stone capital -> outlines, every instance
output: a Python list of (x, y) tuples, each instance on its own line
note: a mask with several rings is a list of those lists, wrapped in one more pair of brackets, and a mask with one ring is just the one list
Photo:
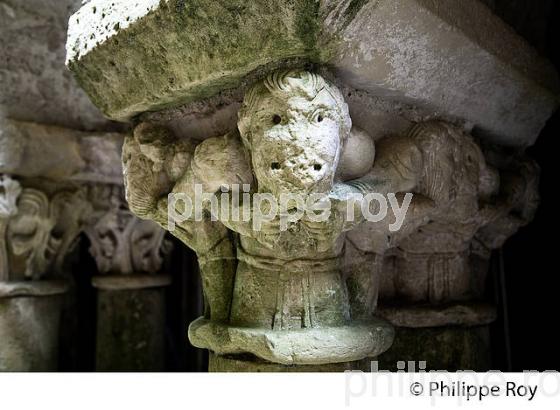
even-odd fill
[[(16, 205), (9, 216), (1, 219), (3, 227), (0, 245), (2, 249), (3, 281), (18, 281), (32, 279), (41, 279), (49, 275), (62, 273), (64, 258), (73, 247), (90, 210), (83, 191), (63, 189), (49, 194), (35, 188), (24, 187), (20, 190), (16, 203), (12, 197), (11, 203)], [(12, 188), (17, 186), (11, 181)]]
[[(189, 337), (193, 345), (211, 350), (214, 368), (264, 368), (268, 366), (349, 366), (388, 350), (395, 336), (391, 325), (375, 316), (377, 311), (400, 328), (461, 325), (485, 326), (496, 317), (493, 307), (480, 303), (490, 252), (533, 218), (538, 202), (538, 167), (524, 156), (524, 148), (533, 143), (558, 103), (558, 77), (549, 64), (478, 1), (444, 0), (346, 1), (213, 1), (145, 0), (136, 2), (91, 0), (70, 18), (66, 63), (86, 93), (110, 119), (134, 122), (134, 130), (125, 138), (122, 155), (126, 198), (131, 212), (168, 230), (198, 255), (205, 300), (205, 315), (190, 325)], [(100, 271), (136, 271), (128, 239), (139, 224), (119, 205), (102, 216), (89, 232)], [(287, 195), (322, 195), (331, 206), (325, 220), (306, 215), (282, 224), (299, 210), (289, 207), (262, 224), (255, 224), (255, 211), (271, 210)], [(198, 214), (183, 215), (188, 206), (175, 200), (176, 195), (233, 194), (237, 185), (245, 195), (235, 209), (248, 209), (248, 219), (234, 219), (222, 202), (207, 200)], [(373, 221), (365, 217), (384, 210), (382, 202), (369, 200), (375, 195), (389, 198), (392, 211), (403, 205), (405, 218), (395, 230), (392, 218)], [(124, 260), (112, 257), (124, 242)], [(268, 205), (253, 201), (260, 195), (267, 195)], [(361, 215), (354, 219), (346, 211), (359, 208)], [(176, 224), (169, 215), (181, 214)]]
[(92, 200), (93, 206), (92, 213), (88, 225), (83, 229), (90, 242), (90, 252), (95, 260), (100, 274), (121, 274), (125, 275), (149, 273), (151, 274), (160, 272), (163, 268), (165, 256), (169, 254), (172, 248), (171, 242), (164, 238), (166, 232), (154, 222), (140, 219), (130, 212), (124, 199), (123, 187), (114, 185), (94, 185), (90, 187), (89, 196)]

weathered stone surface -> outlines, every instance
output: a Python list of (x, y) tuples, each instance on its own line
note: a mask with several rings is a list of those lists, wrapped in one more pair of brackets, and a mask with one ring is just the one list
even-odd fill
[(5, 282), (0, 282), (0, 298), (17, 297), (48, 296), (56, 295), (64, 293), (68, 290), (69, 286), (68, 283), (62, 280), (46, 280), (44, 281), (27, 281)]
[[(96, 352), (96, 371), (163, 371), (165, 364), (165, 287), (152, 287), (144, 279), (145, 288), (136, 288), (136, 286), (122, 286), (121, 290), (114, 290), (110, 279), (97, 277), (95, 283), (98, 288), (98, 297)], [(131, 278), (131, 282), (142, 281)], [(108, 280), (109, 286), (103, 286)]]
[[(164, 258), (172, 251), (172, 245), (170, 241), (164, 238), (166, 232), (154, 222), (140, 219), (131, 213), (127, 208), (122, 187), (118, 186), (97, 185), (91, 188), (90, 196), (97, 198), (94, 204), (90, 222), (84, 231), (90, 242), (90, 252), (96, 262), (99, 273), (104, 275), (108, 274), (125, 275), (145, 273), (152, 274), (160, 272), (163, 266)], [(155, 282), (161, 279), (155, 278)], [(139, 282), (138, 286), (143, 287)]]
[[(77, 237), (82, 230), (90, 210), (90, 204), (86, 201), (84, 191), (75, 189), (71, 190), (62, 189), (52, 194), (48, 194), (35, 188), (23, 188), (18, 194), (16, 203), (17, 209), (10, 215), (0, 215), (0, 265), (2, 269), (0, 273), (0, 281), (12, 281), (35, 280), (43, 279), (49, 275), (57, 275), (62, 272), (64, 260), (74, 244)], [(0, 192), (0, 196), (4, 196), (6, 192)]]
[[(67, 62), (80, 84), (88, 93), (94, 102), (110, 117), (123, 120), (141, 112), (162, 108), (171, 104), (202, 99), (239, 84), (245, 75), (266, 65), (277, 64), (282, 60), (303, 57), (315, 59), (321, 54), (314, 46), (318, 27), (316, 20), (318, 5), (316, 1), (297, 0), (289, 4), (284, 0), (246, 2), (242, 0), (231, 1), (197, 2), (146, 0), (135, 2), (93, 0), (71, 17), (67, 49)], [(134, 47), (134, 53), (123, 51), (129, 47)]]
[(81, 6), (80, 0), (3, 0), (0, 4), (0, 48), (1, 52), (0, 65), (0, 117), (6, 116), (16, 119), (57, 125), (86, 130), (104, 130), (113, 129), (117, 124), (109, 122), (90, 101), (86, 95), (77, 85), (71, 74), (64, 66), (65, 56), (65, 45), (68, 17)]
[(171, 276), (161, 273), (164, 266), (164, 260), (172, 248), (171, 242), (164, 238), (166, 232), (154, 222), (139, 219), (127, 209), (122, 186), (112, 185), (95, 185), (90, 188), (89, 196), (92, 201), (92, 213), (84, 232), (90, 242), (90, 252), (96, 262), (98, 274), (92, 278), (92, 284), (98, 291), (96, 369), (100, 371), (162, 371), (165, 365), (165, 287), (171, 286)]
[(421, 361), (425, 362), (425, 371), (433, 370), (458, 371), (462, 370), (481, 371), (489, 371), (491, 367), (490, 344), (490, 334), (488, 326), (478, 326), (474, 327), (445, 327), (414, 329), (396, 327), (395, 342), (390, 350), (378, 358), (378, 368), (383, 370), (398, 371), (398, 362), (413, 362), (416, 366), (416, 371), (421, 370), (417, 367)]
[(219, 356), (210, 352), (209, 359), (209, 371), (212, 372), (287, 372), (340, 372), (357, 370), (368, 371), (370, 366), (370, 360), (376, 359), (366, 359), (354, 362), (333, 363), (321, 365), (285, 365), (269, 362), (252, 357), (248, 357), (248, 355), (240, 356), (230, 355), (232, 356)]
[(226, 325), (200, 318), (189, 326), (189, 339), (194, 346), (207, 349), (219, 355), (249, 353), (269, 362), (287, 365), (306, 365), (351, 362), (363, 359), (365, 357), (375, 357), (389, 349), (393, 341), (394, 334), (392, 327), (382, 320), (375, 319), (362, 323), (353, 323), (347, 326), (332, 327), (310, 328), (291, 331), (280, 331), (263, 328), (249, 328)]
[(57, 366), (59, 327), (61, 306), (60, 294), (66, 290), (66, 286), (57, 283), (53, 284), (47, 282), (38, 284), (33, 283), (19, 284), (0, 284), (0, 371), (57, 371)]
[(379, 306), (376, 312), (378, 316), (383, 318), (392, 324), (399, 327), (414, 328), (422, 328), (446, 326), (473, 326), (486, 325), (495, 321), (497, 316), (496, 308), (491, 305), (482, 303), (464, 304), (458, 304), (438, 306), (423, 305), (417, 306), (401, 306), (397, 307), (385, 306)]
[(108, 291), (111, 290), (115, 291), (120, 290), (134, 290), (156, 288), (164, 287), (171, 284), (171, 276), (160, 274), (155, 275), (155, 274), (150, 275), (146, 274), (122, 274), (120, 275), (111, 275), (97, 276), (92, 279), (92, 285), (99, 289)]
[[(558, 103), (558, 78), (552, 66), (547, 63), (505, 24), (478, 1), (446, 0), (437, 1), (422, 0), (343, 2), (328, 15), (325, 24), (328, 31), (342, 40), (332, 64), (338, 76), (354, 87), (385, 98), (406, 101), (432, 110), (437, 116), (446, 115), (471, 122), (480, 134), (495, 142), (510, 145), (528, 145), (533, 143)], [(351, 14), (354, 18), (341, 20), (340, 15), (344, 15), (344, 4), (361, 5)]]
[[(343, 237), (357, 222), (344, 216), (350, 192), (365, 193), (374, 188), (375, 183), (370, 173), (374, 159), (374, 141), (360, 130), (353, 129), (343, 94), (319, 75), (299, 70), (274, 72), (249, 90), (239, 111), (238, 131), (205, 140), (194, 150), (160, 125), (140, 123), (126, 140), (123, 152), (127, 197), (131, 210), (141, 217), (154, 220), (196, 251), (199, 259), (207, 308), (206, 317), (194, 322), (188, 333), (194, 345), (206, 348), (218, 354), (248, 353), (277, 364), (321, 364), (351, 362), (379, 354), (390, 346), (392, 335), (390, 327), (372, 317), (351, 316), (351, 308), (364, 302), (348, 291), (346, 277), (342, 278)], [(250, 219), (239, 220), (214, 210), (213, 215), (222, 214), (217, 222), (208, 212), (199, 221), (193, 213), (172, 229), (168, 223), (168, 192), (188, 195), (195, 202), (197, 185), (210, 195), (231, 184), (244, 184), (252, 188), (247, 192), (271, 195), (276, 202), (285, 194), (318, 195), (328, 196), (336, 206), (325, 220), (315, 221), (310, 217), (291, 221), (287, 229), (280, 230), (278, 219), (267, 222), (264, 229), (255, 228)], [(344, 155), (345, 147), (361, 147), (371, 150), (360, 155)], [(352, 163), (337, 174), (341, 156)], [(341, 180), (343, 174), (350, 178), (364, 177), (347, 183)]]
[(241, 3), (221, 2), (144, 1), (135, 3), (93, 0), (71, 18), (68, 45), (68, 63), (81, 85), (108, 117), (123, 120), (146, 111), (156, 111), (209, 97), (230, 88), (242, 86), (272, 67), (301, 65), (307, 62), (327, 64), (343, 84), (368, 95), (415, 106), (436, 116), (464, 122), (478, 134), (495, 142), (521, 146), (531, 144), (556, 106), (557, 80), (553, 69), (484, 6), (478, 2), (409, 0), (324, 2), (301, 0), (289, 4), (285, 1)]
[(64, 281), (51, 279), (61, 274), (64, 259), (79, 233), (84, 214), (87, 208), (79, 191), (69, 191), (61, 190), (49, 196), (42, 191), (26, 187), (22, 188), (18, 182), (8, 176), (0, 174), (0, 371), (55, 371), (57, 366), (59, 326), (61, 311), (61, 301), (60, 296), (68, 290), (68, 284)]
[(92, 182), (122, 184), (122, 165), (120, 160), (121, 150), (124, 135), (119, 133), (85, 133), (66, 128), (5, 119), (0, 119), (0, 172), (30, 178), (36, 177), (47, 178), (54, 180), (65, 180), (81, 182)]
[[(320, 75), (294, 70), (274, 72), (248, 90), (239, 110), (237, 129), (223, 136), (205, 139), (195, 149), (160, 124), (141, 122), (126, 140), (123, 152), (127, 198), (132, 211), (143, 218), (152, 219), (196, 251), (199, 258), (208, 314), (191, 325), (188, 336), (195, 346), (206, 348), (218, 355), (249, 355), (280, 365), (350, 362), (377, 355), (389, 346), (390, 332), (371, 318), (376, 308), (378, 290), (392, 281), (395, 307), (385, 312), (401, 326), (423, 327), (488, 324), (495, 316), (493, 309), (458, 303), (481, 296), (472, 290), (471, 255), (484, 259), (491, 249), (532, 219), (538, 202), (537, 186), (538, 170), (531, 162), (518, 157), (498, 169), (488, 163), (477, 141), (461, 128), (442, 121), (427, 121), (415, 125), (403, 136), (389, 136), (377, 141), (352, 125), (344, 95)], [(198, 184), (204, 193), (214, 194), (234, 184), (248, 185), (247, 195), (268, 194), (279, 204), (283, 195), (324, 195), (331, 201), (327, 220), (313, 221), (304, 215), (281, 230), (281, 215), (257, 229), (249, 220), (233, 219), (206, 204), (207, 213), (199, 220), (192, 213), (179, 221), (173, 231), (168, 224), (168, 207), (181, 214), (178, 202), (169, 202), (168, 193), (184, 194), (194, 203)], [(353, 194), (370, 194), (396, 193), (401, 203), (410, 192), (405, 225), (391, 230), (391, 218), (361, 224), (362, 218), (347, 219), (347, 208)], [(217, 362), (228, 363), (229, 358), (217, 357)]]

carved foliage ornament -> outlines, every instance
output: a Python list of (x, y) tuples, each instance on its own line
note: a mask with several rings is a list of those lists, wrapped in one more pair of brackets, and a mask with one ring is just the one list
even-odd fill
[(163, 265), (164, 258), (171, 250), (172, 246), (170, 241), (165, 239), (165, 231), (153, 222), (139, 219), (127, 209), (121, 187), (115, 186), (94, 187), (95, 196), (101, 196), (107, 199), (106, 204), (112, 204), (103, 210), (98, 209), (95, 213), (95, 218), (85, 231), (91, 243), (90, 252), (96, 261), (99, 272), (103, 274), (112, 273), (124, 274), (141, 273), (155, 273), (160, 271)]
[(39, 279), (50, 273), (61, 273), (64, 258), (73, 246), (88, 213), (88, 204), (82, 191), (65, 191), (55, 193), (50, 199), (44, 192), (31, 188), (23, 188), (17, 202), (17, 209), (6, 222), (5, 242), (5, 252), (7, 256), (5, 280)]

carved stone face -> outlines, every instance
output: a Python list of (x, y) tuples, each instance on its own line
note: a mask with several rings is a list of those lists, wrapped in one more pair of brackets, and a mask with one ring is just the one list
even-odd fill
[(316, 193), (327, 193), (331, 188), (343, 145), (350, 128), (350, 120), (347, 107), (339, 91), (317, 75), (304, 72), (293, 72), (273, 75), (250, 90), (241, 109), (239, 127), (244, 141), (251, 154), (253, 170), (258, 182), (259, 192), (270, 192), (277, 197), (283, 193), (301, 194)]

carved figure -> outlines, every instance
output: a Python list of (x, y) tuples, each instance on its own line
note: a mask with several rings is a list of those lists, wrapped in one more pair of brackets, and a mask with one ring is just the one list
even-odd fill
[[(348, 209), (354, 208), (358, 216), (364, 204), (373, 208), (380, 205), (363, 201), (363, 195), (393, 193), (402, 202), (406, 193), (415, 193), (402, 231), (391, 233), (388, 219), (369, 225), (374, 249), (382, 253), (411, 234), (420, 235), (415, 241), (424, 241), (423, 228), (445, 241), (455, 241), (456, 233), (443, 228), (450, 224), (457, 228), (460, 244), (499, 214), (483, 200), (495, 194), (499, 183), (497, 172), (486, 165), (479, 148), (469, 136), (444, 123), (436, 122), (418, 125), (408, 136), (386, 138), (374, 148), (373, 143), (363, 131), (353, 128), (346, 103), (339, 90), (319, 75), (303, 71), (275, 72), (248, 90), (239, 113), (238, 129), (222, 137), (207, 139), (194, 149), (186, 142), (178, 140), (166, 129), (154, 124), (141, 123), (126, 140), (123, 152), (126, 194), (131, 210), (140, 217), (153, 220), (168, 230), (169, 193), (185, 194), (194, 199), (197, 185), (206, 193), (218, 193), (236, 184), (250, 186), (250, 194), (269, 194), (278, 203), (285, 194), (324, 195), (331, 205), (328, 218), (320, 220), (307, 213), (280, 230), (280, 216), (256, 229), (251, 219), (235, 219), (214, 210), (206, 203), (202, 220), (192, 219), (180, 222), (172, 233), (198, 253), (207, 306), (205, 317), (191, 324), (189, 335), (194, 344), (220, 354), (250, 353), (263, 359), (282, 364), (320, 364), (356, 360), (383, 352), (390, 346), (392, 335), (390, 328), (372, 316), (376, 283), (374, 277), (363, 269), (343, 269), (346, 236), (363, 221), (348, 219)], [(181, 214), (186, 204), (173, 202), (174, 210)], [(360, 156), (345, 150), (348, 146), (363, 151)], [(243, 203), (243, 207), (255, 208), (255, 203)]]

